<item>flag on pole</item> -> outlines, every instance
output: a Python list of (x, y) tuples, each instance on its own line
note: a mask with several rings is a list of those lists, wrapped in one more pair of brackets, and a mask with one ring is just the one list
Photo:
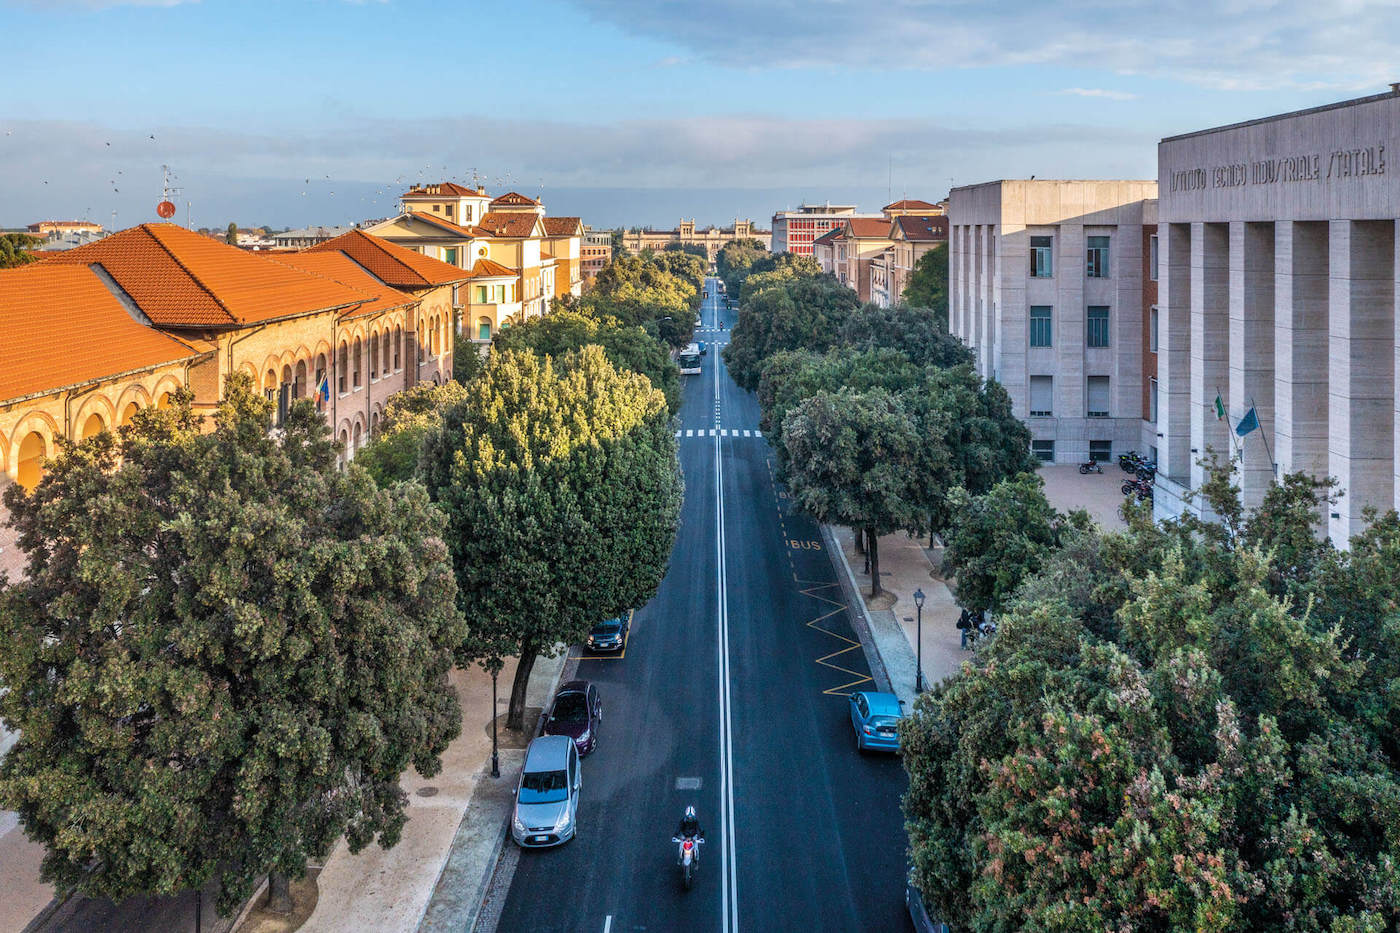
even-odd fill
[(1251, 407), (1246, 414), (1241, 420), (1236, 428), (1236, 434), (1241, 438), (1260, 427), (1255, 407)]
[(1223, 420), (1226, 416), (1226, 410), (1221, 397), (1218, 393), (1214, 402), (1214, 406), (1218, 420)]
[(316, 390), (323, 402), (328, 403), (330, 399), (330, 395), (328, 374), (323, 372), (319, 383)]

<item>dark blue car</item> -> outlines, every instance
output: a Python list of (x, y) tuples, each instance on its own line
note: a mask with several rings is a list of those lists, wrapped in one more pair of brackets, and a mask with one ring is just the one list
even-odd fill
[(897, 751), (899, 746), (898, 723), (903, 714), (899, 700), (894, 694), (877, 692), (855, 692), (850, 697), (849, 710), (858, 750), (863, 751), (870, 749)]

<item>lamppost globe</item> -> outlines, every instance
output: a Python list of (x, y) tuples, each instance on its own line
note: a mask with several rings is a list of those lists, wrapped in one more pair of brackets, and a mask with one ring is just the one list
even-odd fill
[(918, 608), (922, 608), (925, 600), (925, 595), (921, 588), (918, 588), (913, 595), (914, 602)]
[(921, 633), (922, 609), (925, 599), (925, 595), (921, 588), (917, 588), (913, 596), (916, 607), (917, 622), (916, 635), (916, 682), (915, 687), (916, 693), (921, 693), (923, 689), (922, 665), (921, 661), (922, 651), (922, 637)]

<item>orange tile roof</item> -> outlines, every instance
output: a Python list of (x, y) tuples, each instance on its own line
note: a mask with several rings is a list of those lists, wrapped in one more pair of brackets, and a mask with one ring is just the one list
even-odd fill
[(415, 304), (419, 301), (412, 295), (394, 289), (383, 282), (343, 251), (328, 251), (265, 254), (268, 259), (313, 274), (324, 277), (364, 294), (370, 300), (345, 314), (344, 318), (354, 318)]
[(486, 231), (490, 236), (513, 238), (528, 238), (534, 236), (539, 216), (533, 213), (507, 212), (488, 212), (481, 219), (477, 229)]
[(452, 182), (444, 182), (413, 187), (400, 198), (422, 198), (426, 199), (448, 197), (482, 197), (484, 192), (462, 186)]
[(830, 230), (814, 240), (812, 244), (829, 244), (833, 242), (844, 234), (844, 227), (838, 227)]
[(421, 211), (408, 211), (407, 216), (432, 224), (450, 233), (466, 238), (479, 237), (482, 233), (474, 228), (469, 228), (458, 225), (451, 221)]
[(465, 270), (359, 230), (352, 230), (340, 236), (308, 248), (305, 252), (342, 251), (387, 284), (395, 288), (420, 289), (462, 282), (469, 277)]
[(885, 206), (882, 210), (886, 211), (895, 210), (933, 210), (937, 208), (937, 205), (921, 200), (913, 199), (903, 199), (892, 203)]
[(560, 236), (582, 235), (582, 223), (580, 217), (544, 217), (542, 221), (547, 235), (553, 237)]
[(44, 261), (53, 264), (100, 264), (157, 327), (232, 327), (362, 303), (364, 296), (342, 285), (267, 262), (264, 258), (169, 223), (152, 223), (130, 228), (88, 245), (63, 252)]
[(0, 272), (0, 346), (4, 347), (5, 364), (0, 367), (0, 400), (9, 400), (198, 357), (213, 349), (203, 342), (184, 342), (137, 321), (96, 272), (84, 265), (42, 262)]
[(891, 231), (891, 221), (881, 218), (848, 218), (846, 222), (846, 229), (850, 230), (850, 235), (856, 238), (887, 238)]
[(501, 205), (518, 206), (537, 206), (542, 203), (513, 191), (497, 197), (491, 201), (491, 206)]
[(516, 276), (519, 271), (485, 258), (477, 260), (469, 274), (474, 278), (483, 277)]

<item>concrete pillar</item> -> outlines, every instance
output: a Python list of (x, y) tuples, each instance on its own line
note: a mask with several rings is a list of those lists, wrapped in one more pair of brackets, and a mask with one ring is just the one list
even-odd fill
[(969, 274), (968, 259), (968, 225), (958, 225), (955, 229), (956, 254), (951, 258), (955, 265), (956, 334), (966, 343), (970, 345), (972, 341), (969, 323), (968, 300)]
[(986, 314), (986, 322), (985, 339), (982, 345), (982, 374), (989, 379), (995, 377), (997, 360), (997, 346), (999, 338), (998, 300), (999, 296), (998, 277), (1000, 266), (997, 247), (997, 225), (988, 224), (983, 227), (984, 235), (983, 247), (984, 263), (983, 302)]
[(1246, 508), (1258, 506), (1274, 478), (1271, 454), (1274, 441), (1274, 359), (1275, 235), (1272, 223), (1235, 222), (1229, 223), (1229, 366), (1228, 427), (1232, 431), (1251, 406), (1255, 408), (1261, 428), (1235, 441), (1240, 453), (1235, 472)]
[(1204, 481), (1204, 471), (1198, 463), (1211, 449), (1223, 463), (1232, 453), (1231, 432), (1226, 420), (1218, 420), (1214, 401), (1218, 396), (1228, 405), (1229, 396), (1229, 291), (1230, 243), (1227, 223), (1191, 223), (1191, 417), (1190, 486), (1197, 489)]
[(1188, 485), (1192, 458), (1188, 450), (1191, 444), (1191, 244), (1191, 225), (1178, 223), (1159, 226), (1158, 412), (1157, 439), (1160, 472), (1181, 485)]
[(1329, 472), (1338, 479), (1344, 496), (1329, 519), (1328, 532), (1334, 544), (1342, 546), (1364, 528), (1363, 507), (1388, 508), (1394, 503), (1395, 349), (1395, 221), (1334, 221), (1330, 222), (1329, 313), (1330, 392), (1329, 397)]
[(1321, 478), (1328, 474), (1328, 378), (1329, 374), (1328, 325), (1329, 273), (1328, 225), (1324, 222), (1279, 222), (1275, 226), (1275, 431), (1272, 437), (1279, 477), (1299, 470)]

